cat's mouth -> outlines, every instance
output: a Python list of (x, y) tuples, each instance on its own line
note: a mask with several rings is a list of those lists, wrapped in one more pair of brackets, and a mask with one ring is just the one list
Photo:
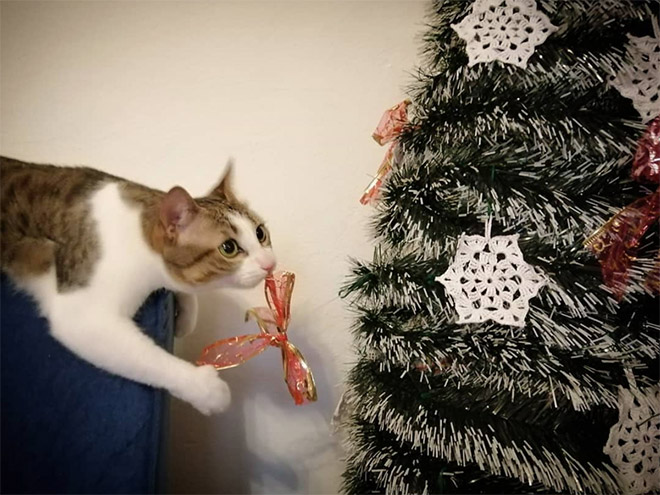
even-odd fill
[(247, 274), (238, 272), (220, 277), (202, 286), (195, 287), (196, 289), (201, 290), (229, 288), (250, 289), (255, 287), (262, 283), (268, 274), (265, 270), (259, 270), (259, 272), (252, 272)]
[(260, 270), (260, 272), (255, 272), (241, 277), (237, 277), (237, 286), (244, 288), (253, 288), (260, 284), (265, 279), (268, 274), (268, 272), (264, 270)]

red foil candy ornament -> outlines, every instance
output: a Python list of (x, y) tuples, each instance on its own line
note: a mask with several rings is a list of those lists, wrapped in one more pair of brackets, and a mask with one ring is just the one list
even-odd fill
[(363, 205), (372, 203), (378, 196), (383, 183), (392, 168), (396, 140), (408, 122), (407, 113), (407, 108), (411, 101), (407, 99), (392, 107), (385, 112), (372, 136), (381, 146), (389, 142), (392, 142), (374, 178), (365, 190), (360, 200)]
[(261, 332), (257, 334), (244, 335), (221, 340), (205, 348), (197, 361), (197, 365), (212, 365), (218, 370), (226, 369), (238, 366), (261, 353), (270, 346), (281, 348), (284, 373), (284, 379), (296, 405), (317, 400), (317, 392), (312, 372), (302, 354), (288, 339), (287, 332), (290, 316), (290, 302), (295, 280), (295, 274), (288, 272), (277, 272), (265, 278), (265, 294), (268, 306), (249, 309), (246, 314), (246, 321), (252, 318), (256, 320)]
[[(617, 300), (621, 300), (626, 290), (628, 277), (628, 271), (635, 258), (634, 252), (643, 236), (651, 225), (660, 219), (660, 186), (655, 192), (632, 203), (613, 217), (584, 243), (597, 256), (601, 265), (604, 282), (612, 291)], [(641, 139), (633, 161), (631, 177), (639, 181), (646, 180), (660, 185), (660, 118), (656, 118), (650, 123)], [(657, 292), (660, 288), (657, 282), (657, 271), (655, 267), (647, 278), (646, 285), (647, 289)]]

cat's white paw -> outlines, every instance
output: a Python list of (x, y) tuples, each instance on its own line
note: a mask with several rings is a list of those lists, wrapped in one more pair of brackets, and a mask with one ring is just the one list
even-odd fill
[(177, 313), (175, 323), (175, 336), (179, 338), (183, 337), (193, 332), (197, 324), (198, 310), (198, 303), (195, 295), (182, 293), (178, 293), (176, 296), (177, 304)]
[(217, 372), (213, 366), (205, 365), (194, 369), (190, 378), (187, 389), (179, 396), (190, 403), (203, 414), (208, 415), (223, 412), (227, 409), (231, 401), (231, 393), (229, 387), (223, 380), (218, 377)]

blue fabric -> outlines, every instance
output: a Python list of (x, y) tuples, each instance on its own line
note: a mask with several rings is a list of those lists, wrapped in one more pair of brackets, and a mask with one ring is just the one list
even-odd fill
[[(168, 396), (165, 392), (111, 375), (77, 358), (49, 335), (47, 321), (38, 316), (34, 302), (28, 296), (16, 291), (3, 274), (0, 293), (1, 401), (1, 467), (0, 480), (2, 493), (153, 493), (158, 489), (159, 475), (164, 454), (161, 450)], [(171, 350), (173, 329), (174, 303), (172, 295), (164, 290), (151, 295), (136, 316), (137, 323), (162, 346)]]

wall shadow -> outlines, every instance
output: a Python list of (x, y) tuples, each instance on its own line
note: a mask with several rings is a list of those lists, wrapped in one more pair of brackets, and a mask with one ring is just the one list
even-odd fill
[[(201, 415), (190, 406), (176, 399), (172, 399), (168, 462), (168, 493), (229, 494), (269, 493), (274, 494), (306, 493), (309, 488), (308, 466), (322, 466), (330, 450), (335, 458), (342, 454), (329, 425), (337, 397), (326, 368), (321, 365), (329, 359), (323, 355), (322, 340), (316, 337), (320, 322), (305, 314), (305, 310), (293, 304), (289, 338), (303, 353), (314, 374), (318, 392), (318, 402), (296, 406), (285, 384), (280, 349), (270, 348), (254, 359), (238, 367), (220, 372), (232, 390), (232, 404), (226, 413), (209, 417)], [(218, 292), (200, 295), (200, 316), (197, 330), (191, 335), (175, 343), (175, 352), (179, 357), (194, 362), (204, 347), (224, 337), (259, 332), (255, 322), (244, 323), (244, 312), (249, 307), (263, 304), (263, 291), (259, 288), (252, 292)]]
[[(223, 371), (221, 376), (229, 385), (232, 392), (232, 402), (228, 411), (220, 415), (204, 416), (188, 404), (172, 398), (168, 462), (168, 493), (223, 494), (241, 494), (250, 493), (249, 478), (246, 474), (247, 463), (244, 409), (245, 395), (249, 394), (248, 377), (238, 369)], [(216, 292), (199, 295), (199, 317), (196, 331), (187, 337), (175, 340), (175, 354), (190, 362), (195, 362), (204, 347), (219, 339), (240, 333), (243, 328), (243, 312), (246, 302), (230, 293)]]

